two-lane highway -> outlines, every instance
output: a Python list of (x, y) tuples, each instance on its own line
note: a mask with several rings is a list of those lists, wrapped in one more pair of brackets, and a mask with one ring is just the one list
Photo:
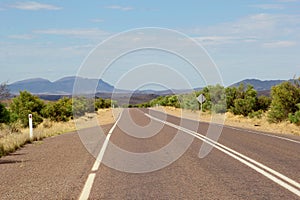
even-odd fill
[[(218, 142), (210, 141), (200, 133), (206, 133), (209, 124), (189, 121), (183, 124), (182, 119), (153, 112), (149, 115), (147, 110), (130, 109), (123, 112), (117, 126), (111, 132), (110, 142), (127, 151), (137, 153), (157, 151), (171, 142), (178, 132), (193, 135), (195, 139), (184, 154), (167, 167), (148, 173), (128, 173), (115, 170), (102, 164), (95, 173), (95, 178), (88, 196), (92, 199), (248, 199), (297, 199), (300, 195), (299, 188), (300, 150), (299, 142), (295, 140), (290, 141), (258, 134), (254, 134), (244, 130), (237, 130), (226, 126)], [(200, 148), (204, 141), (214, 146), (213, 150), (205, 157), (201, 159), (198, 156)], [(155, 135), (151, 135), (153, 130), (149, 124), (158, 123), (165, 125)], [(139, 131), (148, 132), (151, 137), (139, 138)], [(182, 124), (190, 125), (194, 128), (178, 126)], [(197, 132), (190, 131), (199, 125)], [(129, 128), (138, 125), (142, 129)], [(131, 134), (127, 131), (138, 131)], [(127, 123), (126, 128), (121, 125)], [(107, 151), (110, 151), (108, 143)], [(108, 153), (109, 157), (114, 155)]]
[[(180, 118), (155, 111), (146, 109), (125, 109), (119, 117), (116, 123), (102, 128), (107, 136), (99, 137), (98, 128), (91, 128), (83, 130), (87, 144), (93, 144), (94, 149), (89, 149), (90, 152), (95, 152), (96, 159), (85, 149), (76, 133), (72, 133), (48, 139), (41, 144), (29, 145), (15, 154), (0, 159), (0, 175), (1, 179), (0, 192), (0, 199), (123, 199), (300, 199), (300, 141), (300, 137), (277, 136), (230, 127), (223, 127), (222, 134), (217, 141), (210, 140), (206, 135), (209, 124)], [(203, 158), (199, 158), (199, 150), (204, 143), (213, 147), (210, 153)]]

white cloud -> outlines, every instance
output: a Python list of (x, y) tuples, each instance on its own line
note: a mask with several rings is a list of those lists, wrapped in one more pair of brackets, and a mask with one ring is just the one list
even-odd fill
[(107, 8), (116, 10), (129, 11), (135, 9), (133, 7), (127, 6), (112, 5), (104, 7)]
[(231, 44), (244, 42), (249, 43), (257, 42), (258, 40), (257, 38), (253, 37), (248, 37), (228, 36), (202, 36), (198, 37), (195, 37), (193, 38), (202, 44), (205, 45), (220, 45)]
[(85, 45), (76, 45), (63, 47), (58, 50), (60, 50), (68, 52), (72, 55), (78, 55), (82, 56), (83, 55), (87, 55), (94, 47), (95, 49), (95, 45), (93, 44), (87, 44)]
[(285, 8), (285, 6), (281, 4), (259, 4), (257, 5), (252, 5), (249, 7), (253, 7), (265, 10), (280, 10)]
[(261, 13), (247, 16), (239, 19), (235, 21), (219, 24), (210, 27), (200, 28), (195, 29), (189, 32), (194, 35), (208, 36), (212, 36), (233, 37), (263, 40), (265, 39), (269, 40), (276, 40), (276, 38), (284, 37), (287, 38), (299, 38), (300, 24), (300, 15), (270, 14)]
[(29, 40), (34, 38), (34, 35), (26, 34), (22, 34), (24, 35), (9, 35), (8, 37), (12, 39)]
[(23, 10), (59, 10), (63, 8), (53, 5), (47, 4), (43, 4), (38, 2), (32, 1), (28, 1), (26, 2), (18, 2), (14, 4), (9, 5), (9, 7), (18, 9)]
[(48, 29), (44, 30), (38, 30), (32, 31), (36, 34), (53, 35), (58, 35), (76, 37), (90, 38), (92, 37), (107, 36), (108, 34), (108, 33), (102, 30), (98, 29)]
[(239, 38), (227, 36), (204, 36), (200, 37), (195, 37), (193, 38), (201, 43), (201, 44), (214, 45), (226, 44), (231, 43), (238, 39), (239, 39)]
[(276, 42), (271, 42), (265, 43), (264, 42), (263, 47), (268, 48), (281, 48), (295, 46), (296, 44), (296, 42), (292, 41), (274, 41)]
[[(2, 60), (6, 62), (11, 59), (14, 62), (19, 63), (20, 60), (32, 60), (34, 61), (29, 63), (35, 63), (35, 61), (39, 62), (39, 59), (47, 58), (48, 59), (58, 60), (67, 59), (76, 59), (80, 61), (94, 48), (95, 48), (95, 44), (91, 43), (81, 44), (76, 45), (68, 44), (57, 44), (49, 42), (45, 42), (41, 43), (40, 42), (26, 43), (21, 43), (17, 41), (8, 42), (0, 43), (0, 64)], [(33, 58), (38, 58), (36, 60)], [(80, 58), (76, 56), (82, 57)]]

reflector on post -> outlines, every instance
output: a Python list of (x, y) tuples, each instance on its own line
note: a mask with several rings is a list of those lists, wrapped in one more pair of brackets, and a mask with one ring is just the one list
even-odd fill
[(29, 121), (29, 128), (30, 134), (29, 132), (30, 136), (30, 139), (34, 138), (33, 137), (33, 127), (32, 118), (32, 114), (30, 114), (28, 115)]

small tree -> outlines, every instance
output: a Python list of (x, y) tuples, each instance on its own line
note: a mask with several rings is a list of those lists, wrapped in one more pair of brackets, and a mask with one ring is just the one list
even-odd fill
[(234, 114), (239, 115), (247, 116), (251, 113), (257, 110), (257, 91), (250, 85), (248, 85), (246, 91), (242, 92), (240, 91), (238, 96), (240, 96), (241, 97), (234, 100), (234, 105), (231, 109), (231, 110)]
[(15, 119), (20, 121), (23, 127), (28, 127), (29, 120), (28, 118), (28, 114), (32, 114), (33, 116), (33, 126), (35, 127), (43, 121), (42, 116), (42, 109), (45, 107), (44, 102), (37, 97), (26, 91), (21, 91), (19, 96), (14, 98), (13, 99), (11, 104), (10, 105), (10, 109)]
[(268, 115), (269, 121), (274, 122), (278, 122), (284, 120), (288, 118), (289, 113), (295, 113), (298, 109), (297, 104), (300, 103), (300, 89), (297, 85), (290, 82), (284, 82), (280, 84), (272, 87), (271, 92), (272, 100), (270, 108), (270, 111)]

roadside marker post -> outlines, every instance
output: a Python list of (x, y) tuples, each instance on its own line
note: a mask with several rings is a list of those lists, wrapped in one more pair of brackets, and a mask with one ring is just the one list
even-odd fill
[(198, 101), (201, 105), (201, 113), (203, 110), (203, 104), (206, 100), (205, 96), (202, 94), (200, 94), (197, 98)]
[(32, 118), (32, 114), (30, 114), (28, 115), (29, 121), (29, 129), (30, 139), (34, 138), (33, 137), (33, 127)]

